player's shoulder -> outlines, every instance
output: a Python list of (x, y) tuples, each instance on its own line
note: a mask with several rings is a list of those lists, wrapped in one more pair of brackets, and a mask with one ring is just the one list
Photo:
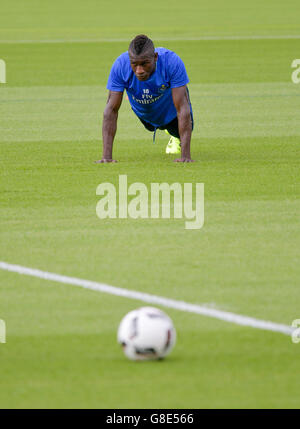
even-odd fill
[(180, 58), (178, 54), (168, 49), (159, 47), (155, 50), (158, 54), (158, 68), (160, 72), (166, 79), (166, 80), (170, 82), (170, 87), (173, 88), (186, 85), (189, 81), (184, 63), (182, 59)]
[(125, 52), (124, 52), (116, 58), (114, 64), (118, 65), (122, 65), (123, 66), (127, 64), (130, 65), (130, 61), (128, 51), (127, 51)]
[(120, 79), (125, 82), (127, 82), (131, 75), (132, 71), (131, 69), (129, 56), (128, 52), (123, 52), (122, 54), (117, 57), (112, 66), (111, 70), (111, 74), (112, 76), (116, 76)]
[(169, 49), (162, 47), (159, 47), (155, 48), (155, 53), (156, 51), (159, 55), (164, 56), (178, 56), (178, 54), (177, 54), (173, 51)]
[(157, 52), (160, 59), (168, 65), (170, 66), (178, 64), (178, 62), (182, 62), (182, 61), (179, 55), (173, 51), (169, 49), (163, 47), (159, 47), (155, 49), (155, 52)]

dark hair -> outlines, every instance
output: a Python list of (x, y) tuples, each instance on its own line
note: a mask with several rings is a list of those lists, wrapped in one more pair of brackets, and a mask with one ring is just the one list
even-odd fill
[(135, 56), (144, 55), (154, 55), (154, 45), (151, 39), (149, 39), (146, 35), (140, 34), (142, 35), (137, 35), (131, 42), (128, 49), (129, 53)]

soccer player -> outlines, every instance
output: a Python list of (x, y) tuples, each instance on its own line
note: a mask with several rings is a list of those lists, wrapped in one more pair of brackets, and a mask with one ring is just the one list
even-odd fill
[(103, 150), (102, 159), (95, 163), (117, 162), (112, 158), (113, 143), (117, 127), (118, 112), (122, 102), (124, 88), (126, 90), (132, 109), (147, 130), (153, 132), (153, 141), (155, 141), (155, 135), (157, 128), (164, 130), (171, 136), (165, 152), (174, 154), (181, 153), (181, 157), (174, 161), (179, 162), (192, 162), (190, 151), (191, 134), (193, 127), (193, 117), (187, 84), (189, 80), (183, 62), (177, 54), (167, 49), (161, 47), (155, 49), (152, 41), (145, 35), (138, 35), (131, 41), (128, 51), (120, 55), (113, 64), (109, 77), (107, 87), (109, 91), (107, 103), (103, 115), (102, 135), (103, 139)]

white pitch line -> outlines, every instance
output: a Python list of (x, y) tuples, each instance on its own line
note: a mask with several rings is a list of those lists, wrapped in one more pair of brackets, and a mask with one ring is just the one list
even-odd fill
[(23, 275), (31, 276), (64, 284), (68, 284), (96, 291), (131, 299), (138, 300), (148, 303), (162, 306), (178, 310), (202, 315), (222, 320), (227, 322), (259, 329), (282, 333), (287, 335), (291, 335), (294, 329), (287, 325), (280, 324), (245, 316), (206, 307), (181, 301), (136, 291), (112, 286), (102, 283), (61, 275), (40, 270), (12, 264), (0, 261), (0, 269), (7, 271), (14, 272)]
[[(158, 37), (153, 38), (153, 41), (161, 41), (165, 42), (180, 41), (208, 41), (237, 40), (273, 40), (296, 39), (300, 39), (300, 35), (223, 35), (225, 36), (211, 35), (213, 36), (183, 37), (168, 37), (164, 36)], [(18, 40), (0, 40), (0, 44), (43, 44), (76, 43), (106, 43), (125, 42), (129, 43), (131, 39), (130, 37), (126, 38), (113, 38), (73, 39), (66, 39), (62, 38), (56, 39), (28, 40), (24, 39)]]

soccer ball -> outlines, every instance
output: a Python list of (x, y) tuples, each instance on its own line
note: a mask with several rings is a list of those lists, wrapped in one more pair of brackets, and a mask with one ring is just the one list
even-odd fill
[(176, 332), (171, 319), (162, 311), (156, 308), (150, 307), (142, 307), (128, 313), (121, 321), (118, 331), (118, 342), (122, 345), (125, 355), (132, 360), (149, 360), (160, 359), (169, 354), (175, 343), (176, 339)]

